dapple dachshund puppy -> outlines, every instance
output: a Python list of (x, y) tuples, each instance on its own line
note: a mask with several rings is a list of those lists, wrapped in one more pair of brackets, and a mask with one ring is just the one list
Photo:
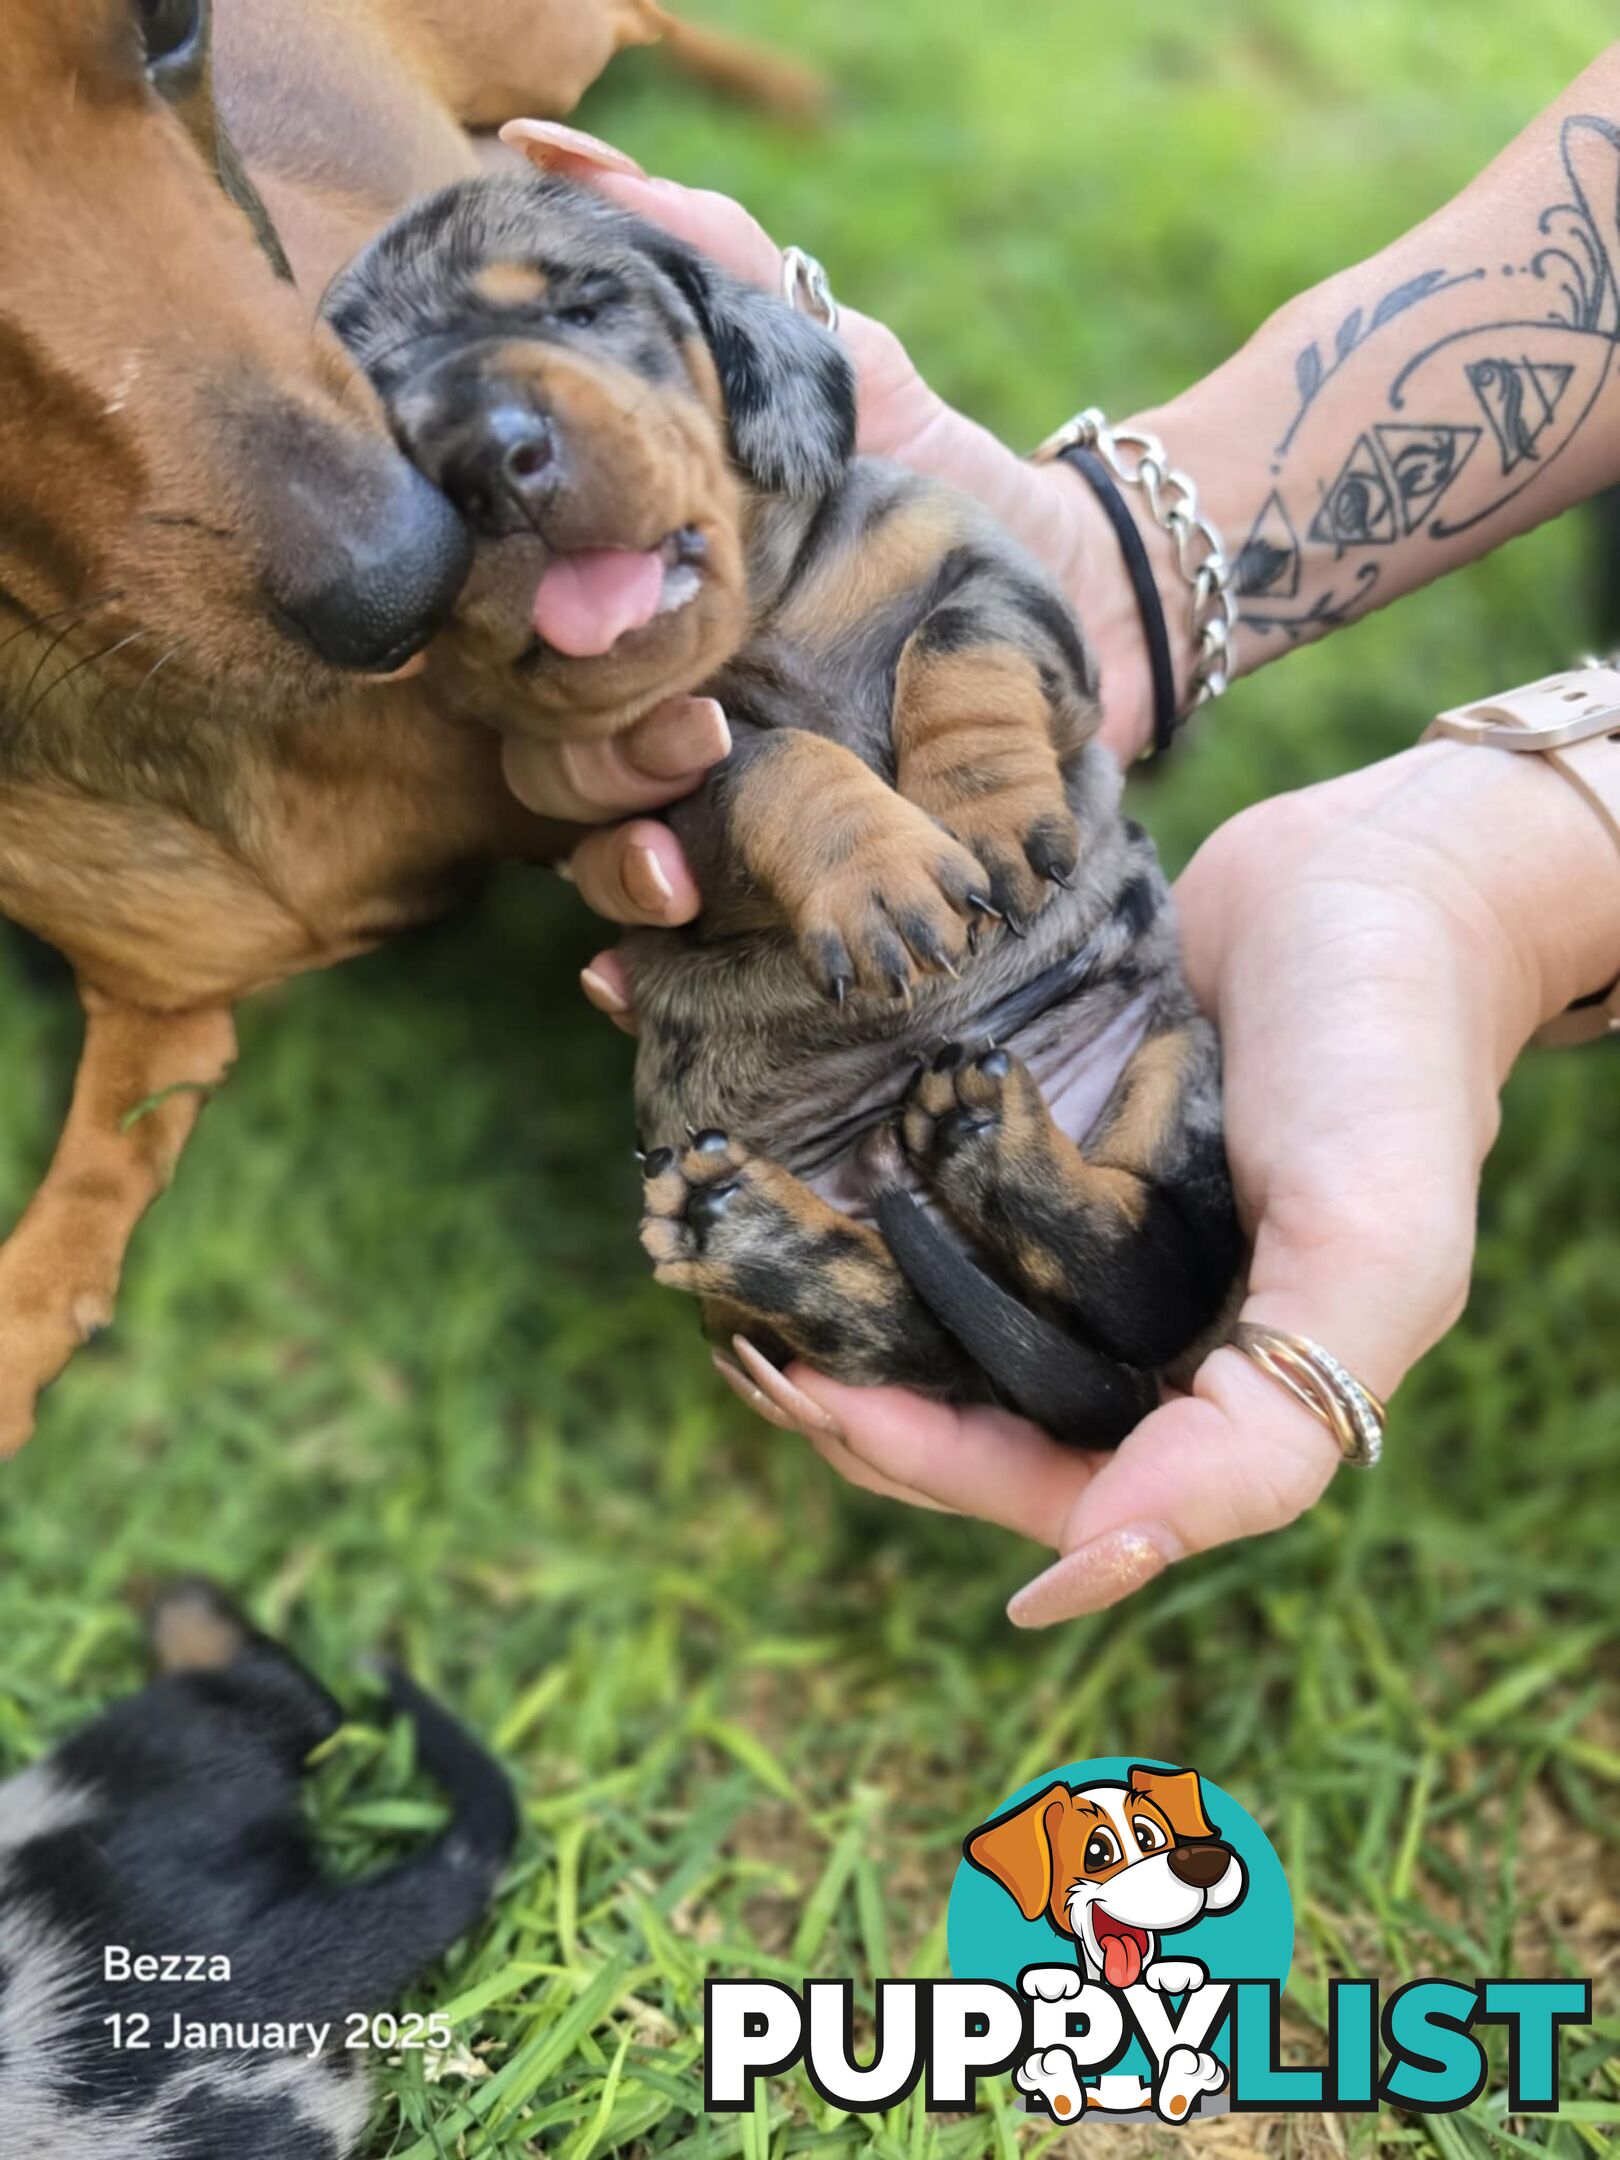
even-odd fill
[(88, 2160), (345, 2160), (367, 2123), (366, 2025), (474, 1925), (489, 1903), (516, 1838), (516, 1810), (502, 1771), (445, 1713), (403, 1677), (390, 1684), (395, 1706), (411, 1720), (419, 1762), (443, 1787), (452, 1807), (448, 1827), (417, 1854), (372, 1879), (339, 1883), (320, 1871), (300, 1802), (306, 1760), (343, 1722), (337, 1702), (283, 1650), (256, 1632), (208, 1585), (186, 1585), (159, 1602), (151, 1628), (160, 1677), (0, 1789), (0, 2152)]
[(733, 755), (673, 817), (706, 897), (697, 928), (633, 940), (648, 1249), (660, 1280), (700, 1296), (710, 1332), (805, 1357), (839, 1378), (1008, 1402), (1073, 1441), (1116, 1444), (1222, 1320), (1243, 1259), (1221, 1135), (1217, 1041), (1184, 984), (1169, 897), (1149, 840), (1120, 814), (1118, 771), (1099, 743), (1094, 665), (1070, 608), (1044, 572), (964, 496), (854, 450), (854, 382), (840, 344), (778, 299), (740, 285), (661, 232), (566, 184), (537, 177), (457, 187), (406, 214), (333, 287), (327, 315), (381, 392), (399, 440), (482, 536), (468, 602), (445, 644), (475, 703), (516, 733), (616, 732), (673, 687), (705, 686), (732, 717)]
[[(111, 1314), (127, 1243), (234, 1055), (233, 1004), (260, 987), (352, 954), (440, 909), (468, 872), (498, 857), (548, 857), (558, 835), (517, 808), (501, 781), (498, 737), (420, 682), (363, 685), (418, 654), (455, 604), (473, 553), (462, 519), (399, 453), (366, 382), (318, 320), (316, 298), (332, 272), (415, 196), (479, 169), (463, 126), (529, 106), (565, 112), (615, 49), (672, 27), (652, 0), (217, 0), (135, 0), (6, 0), (6, 124), (0, 132), (0, 912), (61, 949), (77, 972), (89, 1023), (78, 1087), (54, 1165), (0, 1255), (0, 1457), (29, 1437), (39, 1393)], [(779, 100), (795, 96), (795, 77), (677, 29), (692, 62)]]

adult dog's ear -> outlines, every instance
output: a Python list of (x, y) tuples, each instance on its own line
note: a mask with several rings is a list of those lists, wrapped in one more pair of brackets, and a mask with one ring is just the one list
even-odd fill
[(1131, 1767), (1128, 1780), (1130, 1792), (1152, 1801), (1164, 1815), (1178, 1840), (1211, 1840), (1218, 1835), (1204, 1811), (1200, 1778), (1195, 1771), (1164, 1772), (1139, 1765)]
[(1054, 1878), (1053, 1841), (1057, 1825), (1074, 1804), (1068, 1787), (1058, 1783), (1023, 1805), (975, 1830), (964, 1842), (964, 1854), (970, 1863), (991, 1876), (1015, 1899), (1025, 1920), (1037, 1919), (1049, 1908)]
[(733, 456), (747, 477), (764, 492), (814, 498), (833, 488), (854, 453), (856, 437), (856, 380), (850, 358), (836, 337), (778, 297), (732, 276), (667, 234), (645, 226), (642, 239), (650, 255), (679, 288), (695, 316), (714, 361), (728, 418)]

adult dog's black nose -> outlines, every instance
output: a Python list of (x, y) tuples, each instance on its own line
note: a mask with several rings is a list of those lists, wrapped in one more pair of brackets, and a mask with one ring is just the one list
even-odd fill
[(1178, 1880), (1194, 1888), (1209, 1890), (1224, 1875), (1231, 1858), (1230, 1848), (1221, 1843), (1201, 1843), (1170, 1848), (1168, 1859), (1170, 1870)]
[(269, 600), (285, 629), (336, 668), (382, 673), (403, 665), (426, 645), (448, 618), (472, 568), (473, 538), (450, 500), (389, 444), (306, 421), (286, 431), (269, 430), (283, 445), (278, 461), (271, 443), (260, 442), (261, 491), (256, 506)]

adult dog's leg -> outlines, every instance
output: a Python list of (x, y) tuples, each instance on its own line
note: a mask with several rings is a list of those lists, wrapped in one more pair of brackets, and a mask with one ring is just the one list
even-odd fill
[(823, 101), (823, 86), (813, 72), (716, 33), (700, 31), (671, 16), (656, 0), (373, 0), (383, 17), (402, 26), (434, 73), (441, 96), (467, 127), (493, 127), (517, 116), (567, 115), (619, 51), (664, 40), (679, 63), (724, 89), (795, 116), (813, 113)]
[(0, 1253), (0, 1458), (16, 1452), (32, 1434), (38, 1397), (88, 1338), (110, 1322), (128, 1244), (144, 1212), (166, 1186), (208, 1094), (222, 1082), (234, 1059), (237, 1044), (231, 1013), (220, 1008), (168, 1016), (109, 1005), (87, 995), (87, 1037), (69, 1117), (47, 1177)]

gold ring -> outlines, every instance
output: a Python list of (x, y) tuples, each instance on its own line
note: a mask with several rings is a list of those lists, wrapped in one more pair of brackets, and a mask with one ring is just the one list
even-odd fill
[(1359, 1381), (1322, 1346), (1310, 1339), (1258, 1324), (1239, 1323), (1232, 1332), (1230, 1344), (1286, 1389), (1331, 1432), (1347, 1465), (1370, 1468), (1380, 1460), (1387, 1421), (1387, 1406)]

